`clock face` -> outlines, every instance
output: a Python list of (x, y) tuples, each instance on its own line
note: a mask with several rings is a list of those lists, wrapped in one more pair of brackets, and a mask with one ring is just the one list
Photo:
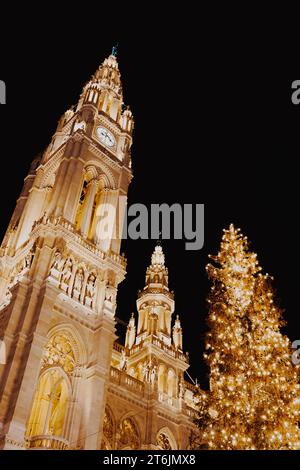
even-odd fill
[(113, 147), (115, 144), (115, 139), (113, 135), (107, 129), (103, 127), (98, 127), (96, 131), (99, 141), (108, 147)]

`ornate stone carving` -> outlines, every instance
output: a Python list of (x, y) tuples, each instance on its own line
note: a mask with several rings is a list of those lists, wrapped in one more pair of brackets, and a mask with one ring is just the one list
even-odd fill
[(182, 399), (184, 398), (184, 394), (185, 390), (183, 381), (180, 381), (179, 384), (179, 398)]
[(70, 281), (72, 275), (73, 263), (71, 259), (69, 258), (68, 258), (65, 263), (62, 273), (61, 286), (64, 291), (67, 291)]
[(79, 268), (76, 273), (74, 281), (73, 294), (74, 298), (77, 300), (79, 299), (83, 285), (84, 275), (83, 269), (81, 268)]
[(85, 131), (86, 129), (86, 123), (83, 119), (82, 121), (77, 120), (74, 125), (73, 133), (74, 132), (78, 131), (76, 130), (81, 130)]
[(153, 387), (155, 383), (157, 376), (157, 366), (154, 364), (152, 364), (151, 359), (147, 364), (146, 361), (143, 365), (142, 370), (143, 378), (145, 382), (150, 383)]
[(157, 446), (164, 450), (171, 450), (172, 448), (168, 437), (165, 433), (161, 432), (157, 437)]
[(13, 269), (12, 272), (9, 283), (8, 283), (6, 292), (1, 305), (0, 304), (0, 308), (3, 308), (9, 304), (12, 296), (11, 290), (29, 270), (32, 264), (33, 259), (35, 251), (35, 245), (27, 253), (22, 260), (17, 263)]
[(109, 302), (113, 305), (115, 305), (116, 299), (116, 288), (113, 286), (109, 284), (106, 286), (105, 295), (105, 300)]
[(65, 259), (64, 261), (62, 254), (61, 255), (60, 251), (56, 251), (53, 263), (50, 269), (50, 275), (55, 279), (59, 280), (64, 263)]
[(126, 352), (124, 348), (121, 353), (119, 368), (120, 370), (125, 371), (127, 370), (127, 361)]
[[(95, 269), (86, 274), (80, 262), (74, 260), (70, 257), (64, 257), (60, 249), (56, 250), (49, 274), (49, 280), (64, 291), (68, 295), (78, 301), (79, 301), (89, 308), (93, 308), (93, 301), (95, 297), (97, 276)], [(108, 296), (109, 298), (113, 298), (113, 289)]]
[(84, 304), (90, 307), (92, 306), (92, 303), (95, 293), (96, 275), (95, 277), (94, 273), (91, 273), (88, 278), (86, 288), (85, 299)]
[(42, 360), (42, 367), (51, 366), (61, 366), (68, 374), (74, 371), (75, 363), (75, 359), (73, 350), (72, 346), (68, 337), (62, 334), (57, 334), (53, 336), (46, 346), (44, 352)]

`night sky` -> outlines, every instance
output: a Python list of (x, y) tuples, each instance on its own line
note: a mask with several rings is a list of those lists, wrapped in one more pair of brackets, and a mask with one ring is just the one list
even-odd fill
[[(233, 222), (247, 235), (264, 271), (273, 275), (279, 304), (286, 310), (285, 315), (288, 325), (285, 329), (291, 340), (300, 339), (300, 327), (298, 301), (299, 281), (296, 269), (299, 259), (298, 211), (299, 173), (298, 169), (300, 108), (291, 103), (291, 83), (300, 76), (287, 53), (289, 47), (267, 33), (262, 41), (254, 41), (257, 30), (245, 31), (243, 23), (233, 31), (222, 32), (216, 41), (214, 28), (204, 34), (201, 28), (203, 18), (197, 28), (191, 27), (186, 35), (176, 24), (168, 31), (155, 23), (144, 32), (131, 30), (130, 36), (123, 30), (111, 27), (108, 32), (101, 27), (81, 26), (77, 28), (74, 22), (59, 21), (51, 31), (43, 22), (34, 25), (30, 37), (25, 30), (11, 30), (5, 40), (9, 47), (2, 48), (0, 78), (7, 83), (7, 106), (0, 106), (1, 164), (1, 237), (5, 231), (30, 163), (48, 144), (61, 114), (78, 100), (82, 87), (118, 41), (119, 45), (118, 60), (122, 78), (125, 103), (130, 105), (136, 120), (132, 153), (134, 178), (129, 189), (129, 203), (205, 203), (205, 243), (201, 251), (186, 251), (183, 241), (167, 240), (162, 243), (169, 272), (169, 286), (175, 292), (176, 310), (182, 321), (185, 350), (190, 352), (192, 377), (198, 377), (202, 386), (206, 387), (206, 372), (202, 357), (207, 309), (205, 300), (209, 291), (205, 270), (209, 253), (217, 253), (223, 229)], [(127, 321), (132, 310), (136, 312), (135, 303), (138, 289), (143, 289), (145, 272), (156, 240), (126, 240), (121, 247), (128, 260), (127, 278), (119, 287), (117, 317)], [(119, 334), (124, 337), (124, 327), (119, 326)]]

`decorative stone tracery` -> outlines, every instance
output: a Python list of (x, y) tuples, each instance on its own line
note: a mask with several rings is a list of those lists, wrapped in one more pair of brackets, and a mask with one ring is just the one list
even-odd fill
[(157, 437), (157, 443), (156, 443), (158, 447), (164, 450), (171, 450), (172, 448), (168, 437), (165, 433), (161, 432), (160, 432)]
[(75, 360), (74, 353), (70, 339), (66, 335), (62, 333), (58, 333), (52, 337), (46, 346), (44, 352), (42, 360), (42, 368), (54, 366), (58, 366), (62, 367), (67, 374), (72, 373), (75, 367)]

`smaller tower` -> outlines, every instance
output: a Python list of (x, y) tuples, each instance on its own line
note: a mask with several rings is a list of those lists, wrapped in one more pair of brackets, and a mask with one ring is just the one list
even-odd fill
[(181, 405), (179, 399), (179, 385), (183, 379), (184, 373), (189, 366), (187, 358), (182, 349), (182, 331), (178, 315), (172, 330), (172, 316), (175, 307), (174, 294), (168, 288), (168, 269), (165, 265), (165, 257), (161, 246), (157, 244), (151, 257), (151, 263), (146, 272), (145, 287), (139, 292), (137, 301), (138, 319), (137, 332), (134, 315), (132, 313), (127, 329), (125, 345), (127, 366), (127, 373), (139, 380), (149, 385), (152, 391), (158, 394), (157, 397), (160, 402), (179, 410)]
[[(184, 380), (184, 373), (189, 368), (188, 355), (183, 352), (182, 330), (178, 314), (173, 325), (172, 318), (175, 309), (174, 294), (169, 290), (168, 281), (168, 269), (165, 264), (165, 257), (162, 246), (158, 244), (155, 248), (151, 257), (151, 262), (146, 271), (145, 286), (139, 293), (137, 301), (138, 319), (136, 328), (134, 315), (132, 314), (126, 331), (125, 347), (115, 341), (111, 364), (111, 382), (109, 388), (107, 405), (118, 414), (125, 415), (126, 411), (132, 413), (136, 426), (140, 425), (141, 433), (133, 432), (134, 424), (126, 422), (126, 432), (122, 438), (122, 425), (119, 432), (121, 436), (119, 446), (132, 441), (131, 445), (135, 446), (138, 439), (142, 440), (142, 449), (186, 449), (191, 430), (196, 431), (192, 420), (196, 412), (195, 396), (198, 391), (193, 385)], [(113, 447), (111, 435), (107, 434), (110, 448)], [(129, 430), (129, 423), (131, 427), (131, 438)]]

